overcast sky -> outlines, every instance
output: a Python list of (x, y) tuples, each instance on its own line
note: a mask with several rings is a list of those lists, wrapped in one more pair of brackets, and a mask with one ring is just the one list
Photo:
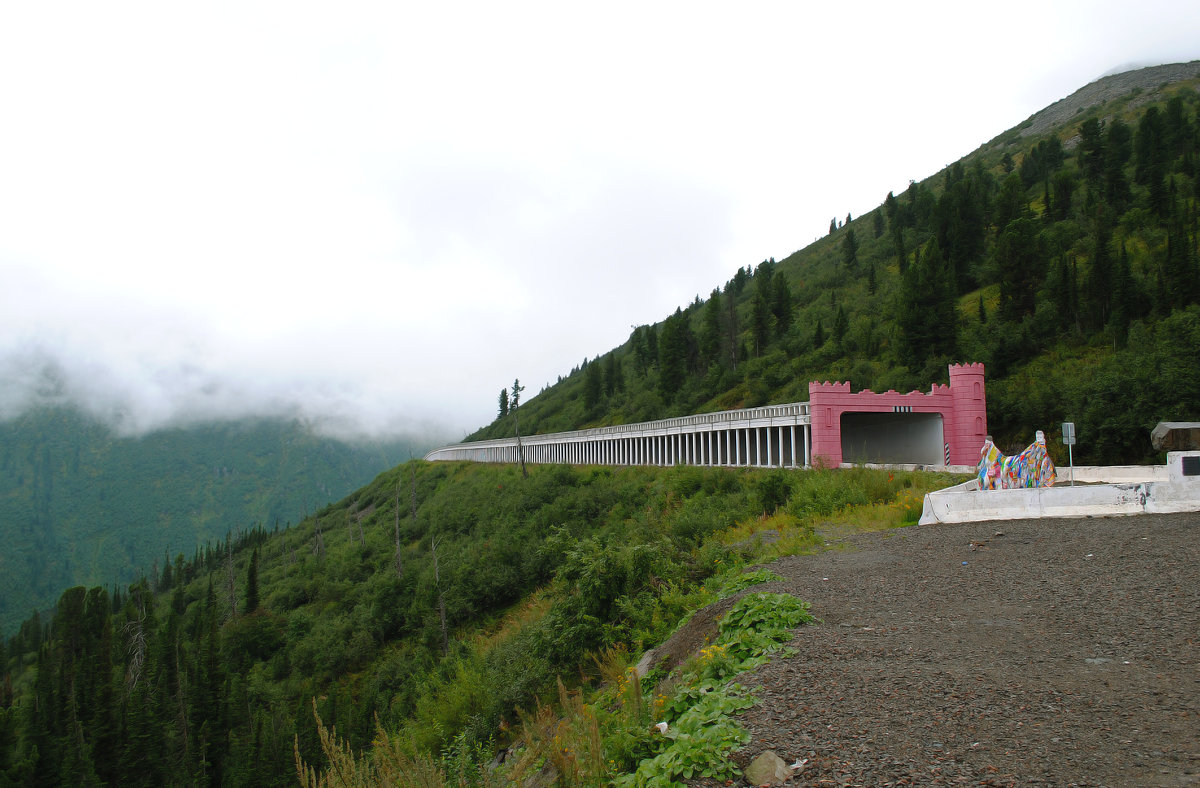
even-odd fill
[(1126, 2), (887, 3), (326, 3), (172, 3), (6, 3), (0, 11), (0, 418), (13, 417), (38, 398), (76, 402), (127, 431), (227, 415), (301, 412), (333, 429), (400, 430), (433, 426), (454, 441), (494, 418), (498, 392), (519, 376), (531, 395), (584, 360), (624, 343), (633, 325), (656, 322), (751, 264), (787, 256), (826, 232), (831, 218), (859, 214), (1116, 67), (1200, 59), (1200, 5), (1191, 0)]

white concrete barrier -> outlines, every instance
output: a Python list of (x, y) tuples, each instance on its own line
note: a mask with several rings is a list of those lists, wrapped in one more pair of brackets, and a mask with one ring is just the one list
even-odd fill
[(979, 490), (977, 479), (925, 495), (921, 524), (1057, 517), (1105, 516), (1200, 511), (1200, 476), (1183, 476), (1183, 456), (1200, 456), (1200, 452), (1169, 453), (1167, 466), (1129, 466), (1076, 468), (1076, 481), (1129, 479), (1121, 482), (1070, 486), (1059, 467), (1060, 476), (1055, 486), (1046, 488), (995, 490)]
[[(1135, 483), (1153, 481), (1164, 481), (1168, 479), (1167, 466), (1075, 466), (1074, 471), (1074, 479), (1076, 483)], [(1059, 465), (1056, 469), (1057, 478), (1056, 486), (1069, 485), (1071, 476), (1071, 467)]]

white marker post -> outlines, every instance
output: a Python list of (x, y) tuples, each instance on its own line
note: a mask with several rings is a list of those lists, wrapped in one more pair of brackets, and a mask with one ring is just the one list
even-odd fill
[(1075, 423), (1070, 422), (1066, 422), (1062, 424), (1062, 442), (1068, 447), (1070, 466), (1070, 486), (1073, 486), (1073, 453), (1072, 448), (1076, 441)]

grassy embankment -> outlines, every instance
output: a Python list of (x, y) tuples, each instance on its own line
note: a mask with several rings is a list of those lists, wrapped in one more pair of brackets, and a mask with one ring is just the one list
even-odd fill
[[(778, 557), (830, 548), (826, 534), (888, 529), (915, 524), (924, 492), (952, 483), (948, 475), (858, 469), (793, 473), (687, 469), (650, 471), (666, 492), (656, 516), (680, 545), (692, 542), (692, 550), (675, 554), (670, 579), (655, 577), (641, 593), (619, 595), (614, 607), (626, 613), (604, 624), (605, 631), (565, 682), (557, 678), (555, 690), (512, 720), (503, 715), (490, 733), (470, 724), (485, 702), (488, 669), (499, 653), (510, 659), (515, 651), (538, 663), (552, 654), (531, 655), (518, 645), (547, 630), (566, 635), (572, 610), (605, 586), (596, 555), (586, 548), (573, 554), (551, 585), (540, 589), (506, 612), (487, 633), (475, 634), (462, 668), (434, 692), (411, 721), (390, 732), (379, 726), (370, 752), (357, 754), (317, 719), (326, 768), (301, 766), (305, 785), (514, 785), (538, 771), (563, 786), (640, 785), (666, 786), (701, 774), (726, 779), (738, 774), (728, 755), (747, 740), (734, 715), (754, 703), (754, 697), (736, 681), (736, 674), (758, 665), (783, 648), (795, 627), (814, 621), (804, 602), (784, 595), (749, 593), (723, 618), (716, 638), (673, 671), (653, 670), (640, 680), (632, 666), (643, 646), (658, 643), (699, 608), (772, 578), (769, 570), (745, 570)], [(740, 510), (758, 513), (714, 520), (701, 514), (728, 495), (742, 498)], [(488, 767), (493, 747), (516, 743), (500, 767)], [(469, 722), (440, 746), (428, 732), (454, 729), (456, 720)], [(651, 542), (615, 549), (637, 552)]]

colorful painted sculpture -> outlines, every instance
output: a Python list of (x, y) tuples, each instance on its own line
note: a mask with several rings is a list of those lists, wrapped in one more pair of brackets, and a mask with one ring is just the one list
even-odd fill
[(984, 441), (977, 471), (981, 489), (987, 490), (1046, 487), (1052, 486), (1057, 478), (1055, 468), (1047, 453), (1044, 433), (1039, 430), (1036, 434), (1035, 442), (1019, 454), (1011, 456), (1002, 455), (989, 438)]

